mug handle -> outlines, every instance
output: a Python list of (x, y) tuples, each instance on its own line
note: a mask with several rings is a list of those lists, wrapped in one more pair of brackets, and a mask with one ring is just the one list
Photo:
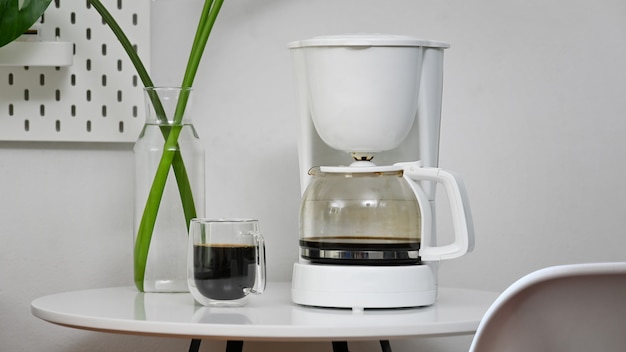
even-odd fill
[(255, 282), (252, 288), (248, 288), (246, 293), (260, 294), (263, 293), (266, 287), (266, 269), (265, 248), (265, 244), (263, 236), (257, 232), (251, 232), (247, 234), (252, 236), (254, 241), (256, 252), (255, 278)]
[[(404, 174), (408, 179), (412, 185), (418, 199), (419, 203), (424, 203), (425, 193), (415, 181), (433, 181), (441, 184), (446, 193), (450, 208), (454, 232), (454, 240), (451, 244), (440, 246), (429, 246), (428, 233), (422, 235), (422, 248), (420, 248), (420, 255), (423, 261), (436, 261), (457, 258), (473, 250), (474, 246), (474, 234), (471, 214), (466, 190), (460, 178), (449, 171), (438, 168), (422, 167), (417, 163), (403, 163)], [(427, 208), (430, 210), (430, 202), (426, 201), (425, 204), (420, 204), (422, 209)], [(431, 221), (429, 217), (422, 222)], [(432, 211), (426, 211), (428, 215)]]

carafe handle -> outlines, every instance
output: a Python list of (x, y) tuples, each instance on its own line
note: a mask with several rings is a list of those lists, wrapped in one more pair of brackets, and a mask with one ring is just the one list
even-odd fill
[[(402, 163), (404, 170), (404, 175), (410, 182), (415, 192), (421, 208), (427, 210), (422, 212), (422, 229), (430, 231), (431, 212), (430, 204), (421, 187), (415, 181), (431, 181), (436, 182), (442, 185), (446, 193), (450, 208), (451, 218), (454, 234), (454, 241), (450, 244), (439, 246), (431, 246), (429, 238), (432, 235), (428, 233), (422, 233), (420, 256), (423, 261), (436, 261), (457, 258), (473, 250), (474, 244), (474, 235), (472, 219), (466, 190), (460, 178), (449, 171), (438, 168), (421, 167), (419, 163)], [(428, 214), (426, 219), (424, 219), (424, 214)]]

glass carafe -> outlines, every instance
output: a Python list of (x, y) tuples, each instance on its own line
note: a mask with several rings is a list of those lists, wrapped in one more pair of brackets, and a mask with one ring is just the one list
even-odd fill
[[(465, 254), (473, 245), (471, 218), (464, 188), (451, 173), (437, 168), (421, 168), (412, 163), (389, 166), (355, 167), (315, 167), (310, 170), (311, 181), (302, 198), (300, 213), (300, 239), (301, 257), (313, 263), (359, 265), (401, 265), (420, 264), (422, 260), (451, 259)], [(454, 243), (436, 247), (430, 245), (436, 243), (432, 229), (432, 212), (430, 203), (417, 181), (434, 181), (444, 186), (450, 206), (454, 231)]]
[(419, 264), (418, 252), (421, 240), (421, 213), (417, 199), (412, 189), (403, 177), (403, 171), (397, 169), (368, 171), (346, 168), (334, 168), (322, 170), (318, 166), (310, 171), (313, 178), (303, 197), (300, 216), (301, 252), (302, 258), (321, 263), (366, 264), (388, 265), (397, 264)]

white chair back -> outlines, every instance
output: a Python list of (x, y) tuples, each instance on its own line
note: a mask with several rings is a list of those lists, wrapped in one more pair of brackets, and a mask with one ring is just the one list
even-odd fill
[(551, 267), (536, 271), (520, 279), (504, 291), (489, 309), (481, 321), (470, 348), (470, 352), (541, 352), (612, 351), (621, 352), (626, 351), (626, 262), (611, 263), (576, 264)]

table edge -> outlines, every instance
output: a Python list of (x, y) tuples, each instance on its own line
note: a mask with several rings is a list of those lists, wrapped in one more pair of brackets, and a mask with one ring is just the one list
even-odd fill
[[(446, 327), (425, 325), (417, 332), (414, 327), (399, 327), (392, 333), (381, 334), (375, 327), (356, 327), (346, 330), (339, 331), (335, 328), (331, 327), (323, 329), (318, 328), (313, 332), (307, 326), (292, 326), (288, 327), (271, 325), (257, 326), (252, 329), (233, 329), (233, 325), (221, 324), (196, 324), (169, 322), (147, 321), (137, 321), (108, 318), (93, 318), (66, 313), (52, 312), (37, 306), (38, 300), (55, 295), (51, 294), (37, 298), (31, 302), (31, 312), (35, 317), (56, 325), (83, 330), (132, 335), (191, 338), (204, 338), (217, 340), (282, 341), (301, 341), (340, 340), (344, 341), (373, 340), (400, 338), (472, 335), (476, 330), (480, 321), (461, 321), (453, 323), (446, 323)], [(443, 287), (439, 290), (465, 290), (473, 292), (480, 292), (493, 295), (493, 301), (499, 293), (489, 291), (451, 288)], [(61, 294), (73, 292), (110, 289), (125, 289), (129, 287), (124, 286), (96, 289), (81, 290), (56, 293)], [(115, 323), (123, 320), (124, 324), (118, 324), (119, 328), (110, 328)], [(299, 330), (307, 332), (301, 334)]]

